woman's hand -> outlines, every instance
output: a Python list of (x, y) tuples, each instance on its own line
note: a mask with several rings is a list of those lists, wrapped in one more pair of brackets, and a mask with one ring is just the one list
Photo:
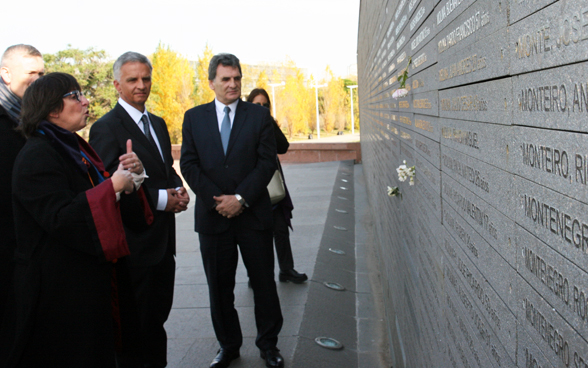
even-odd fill
[(111, 178), (112, 184), (113, 184), (113, 188), (116, 193), (119, 193), (123, 191), (127, 194), (133, 192), (134, 188), (133, 178), (130, 171), (124, 169), (122, 162), (121, 162), (117, 170), (113, 174)]
[(132, 143), (131, 139), (127, 139), (127, 153), (119, 157), (119, 161), (123, 166), (123, 168), (132, 172), (136, 174), (141, 174), (144, 169), (141, 161), (136, 154), (132, 151)]

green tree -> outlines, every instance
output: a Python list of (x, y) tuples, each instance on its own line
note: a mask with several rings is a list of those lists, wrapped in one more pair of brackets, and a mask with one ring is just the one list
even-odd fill
[(210, 89), (208, 79), (208, 67), (211, 59), (214, 55), (211, 47), (207, 43), (205, 47), (202, 54), (198, 57), (196, 69), (196, 84), (197, 82), (196, 90), (194, 94), (194, 101), (195, 105), (198, 105), (210, 102), (214, 99), (215, 95), (213, 90)]
[(194, 70), (190, 65), (188, 60), (169, 48), (160, 43), (157, 47), (155, 52), (151, 57), (151, 61), (153, 65), (152, 82), (151, 94), (147, 104), (149, 110), (155, 114), (161, 116), (166, 122), (172, 143), (181, 143), (181, 135), (183, 119), (185, 111), (194, 106), (191, 96), (194, 89)]
[[(117, 101), (117, 93), (113, 83), (114, 78), (112, 69), (113, 61), (109, 60), (108, 56), (104, 50), (97, 50), (90, 48), (83, 50), (69, 46), (67, 49), (59, 51), (54, 54), (43, 54), (46, 72), (62, 72), (70, 74), (76, 78), (89, 102), (89, 110), (88, 129), (91, 124), (113, 108)], [(87, 129), (81, 134), (87, 136)]]

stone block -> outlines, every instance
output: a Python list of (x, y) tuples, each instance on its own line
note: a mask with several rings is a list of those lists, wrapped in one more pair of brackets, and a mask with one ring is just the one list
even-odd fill
[[(511, 315), (504, 314), (506, 310), (515, 311), (515, 300), (513, 278), (516, 273), (514, 259), (509, 262), (504, 258), (499, 249), (495, 249), (481, 237), (479, 233), (470, 225), (450, 206), (444, 201), (443, 213), (444, 219), (444, 227), (452, 237), (444, 239), (452, 245), (452, 239), (460, 248), (461, 252), (456, 252), (457, 256), (454, 260), (457, 267), (461, 267), (461, 261), (469, 271), (459, 269), (471, 284), (472, 292), (477, 292), (476, 297), (488, 319), (493, 323), (493, 328), (496, 332), (501, 331), (507, 331), (509, 336), (512, 331), (514, 337), (514, 330), (509, 330)], [(498, 297), (501, 299), (486, 305), (486, 296), (493, 301), (492, 297)], [(483, 290), (487, 295), (481, 295)], [(512, 246), (514, 254), (514, 241)], [(449, 245), (445, 241), (444, 246)]]
[(562, 256), (540, 240), (521, 227), (517, 226), (516, 231), (517, 259), (517, 270), (519, 274), (545, 301), (549, 303), (566, 322), (580, 332), (584, 338), (588, 337), (586, 333), (588, 326), (588, 277), (587, 273)]
[(517, 321), (520, 329), (524, 329), (549, 361), (556, 367), (585, 365), (588, 360), (588, 345), (572, 326), (567, 323), (548, 302), (527, 283), (522, 277), (517, 275), (517, 293), (518, 297), (517, 308)]
[(515, 221), (521, 226), (543, 241), (556, 251), (564, 256), (583, 270), (588, 272), (588, 205), (561, 194), (523, 178), (515, 176), (515, 186), (517, 202)]
[(510, 12), (510, 23), (511, 25), (528, 16), (559, 0), (536, 0), (532, 1), (522, 0), (510, 0), (509, 4)]
[[(472, 195), (485, 201), (509, 217), (515, 219), (516, 204), (513, 175), (501, 169), (447, 147), (441, 145), (441, 159), (443, 174), (458, 182), (470, 191)], [(473, 199), (474, 203), (479, 201)]]
[(500, 168), (506, 171), (511, 171), (509, 157), (509, 143), (512, 139), (513, 129), (495, 124), (489, 124), (465, 120), (449, 119), (442, 118), (438, 119), (441, 136), (442, 149), (448, 147), (479, 160)]
[(439, 74), (435, 68), (431, 67), (421, 71), (417, 73), (410, 73), (406, 83), (407, 91), (414, 93), (419, 93), (433, 91), (438, 89), (438, 76)]
[[(588, 127), (586, 121), (588, 110), (588, 85), (586, 78), (588, 71), (588, 61), (560, 67), (554, 69), (544, 70), (512, 77), (513, 95), (515, 102), (513, 116), (513, 124), (559, 130), (574, 131), (588, 133)], [(588, 41), (585, 46), (588, 51)], [(588, 18), (588, 9), (586, 14)]]
[(512, 172), (546, 187), (584, 203), (588, 203), (587, 179), (588, 175), (588, 135), (562, 131), (553, 131), (546, 135), (546, 130), (523, 127), (513, 127), (513, 132), (510, 144), (510, 167)]
[(497, 124), (510, 125), (512, 121), (512, 115), (514, 104), (512, 97), (512, 85), (510, 77), (497, 80), (448, 89), (439, 91), (439, 113), (440, 117), (492, 123)]
[[(521, 20), (509, 27), (510, 36), (509, 47), (511, 74), (513, 75), (588, 60), (588, 8), (584, 1), (566, 0), (560, 0)], [(545, 3), (544, 0), (537, 3)]]
[[(493, 293), (495, 299), (487, 300), (485, 306), (480, 305), (478, 297), (471, 293), (473, 279), (474, 275), (465, 280), (459, 267), (464, 271), (469, 271), (469, 267), (473, 267), (466, 257), (460, 251), (460, 247), (448, 240), (444, 245), (446, 254), (449, 260), (444, 266), (444, 272), (446, 284), (446, 301), (448, 313), (452, 313), (451, 305), (457, 306), (463, 310), (453, 308), (464, 318), (464, 322), (473, 327), (476, 337), (482, 342), (479, 346), (483, 348), (491, 358), (492, 365), (510, 367), (509, 362), (516, 360), (516, 322), (514, 314), (509, 310), (493, 292), (483, 280), (479, 287), (484, 292), (487, 288), (489, 293)], [(492, 310), (491, 306), (501, 306), (500, 311)], [(487, 309), (491, 311), (494, 317), (489, 320)], [(497, 327), (497, 320), (502, 323), (500, 328)], [(475, 271), (475, 267), (471, 269)]]
[(426, 69), (432, 65), (436, 64), (438, 59), (437, 46), (433, 38), (428, 42), (423, 47), (416, 51), (411, 55), (412, 59), (412, 63), (410, 67), (410, 74), (415, 74), (421, 71)]
[(552, 368), (556, 368), (545, 356), (543, 352), (532, 340), (524, 328), (522, 328), (521, 324), (517, 323), (517, 367), (531, 367)]
[(505, 76), (509, 74), (508, 42), (508, 29), (505, 27), (472, 44), (464, 47), (451, 53), (443, 53), (439, 55), (437, 64), (435, 67), (438, 72), (439, 88), (445, 88), (493, 79)]
[(477, 0), (457, 17), (443, 28), (438, 30), (435, 40), (439, 56), (446, 54), (452, 55), (467, 46), (475, 43), (498, 31), (507, 27), (507, 1), (501, 0)]

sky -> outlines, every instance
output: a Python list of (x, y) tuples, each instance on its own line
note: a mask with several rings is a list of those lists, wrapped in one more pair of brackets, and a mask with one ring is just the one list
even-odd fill
[(326, 66), (330, 65), (336, 75), (346, 76), (349, 66), (357, 63), (356, 55), (359, 11), (359, 0), (157, 0), (98, 0), (55, 0), (51, 1), (23, 0), (3, 2), (0, 26), (0, 53), (9, 46), (20, 43), (31, 44), (44, 53), (53, 53), (67, 48), (68, 44), (75, 48), (85, 49), (92, 47), (106, 51), (112, 59), (127, 51), (135, 51), (147, 55), (153, 53), (160, 42), (191, 60), (196, 60), (208, 43), (214, 53), (227, 52), (234, 54), (244, 63), (279, 62), (291, 58), (299, 68), (305, 68), (316, 77), (322, 77)]

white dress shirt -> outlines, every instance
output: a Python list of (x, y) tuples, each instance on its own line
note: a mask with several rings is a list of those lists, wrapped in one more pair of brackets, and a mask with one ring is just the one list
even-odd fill
[[(143, 113), (134, 107), (129, 104), (121, 98), (119, 98), (118, 102), (125, 110), (133, 120), (138, 126), (140, 130), (144, 133), (144, 128), (141, 119), (143, 115), (146, 115), (149, 120), (151, 127), (153, 127), (153, 125), (148, 115), (146, 107)], [(159, 191), (158, 200), (156, 208), (157, 210), (161, 211), (165, 210), (167, 203), (168, 198), (168, 194), (166, 189), (160, 189)], [(155, 130), (151, 128), (150, 132), (155, 142), (163, 161), (163, 156), (161, 148)]]
[(215, 98), (215, 104), (216, 108), (217, 120), (219, 131), (220, 132), (221, 130), (222, 122), (224, 118), (225, 114), (224, 108), (227, 106), (230, 108), (229, 119), (230, 117), (231, 128), (232, 128), (236, 110), (239, 100), (234, 101), (234, 102), (229, 105), (226, 105), (222, 103)]

